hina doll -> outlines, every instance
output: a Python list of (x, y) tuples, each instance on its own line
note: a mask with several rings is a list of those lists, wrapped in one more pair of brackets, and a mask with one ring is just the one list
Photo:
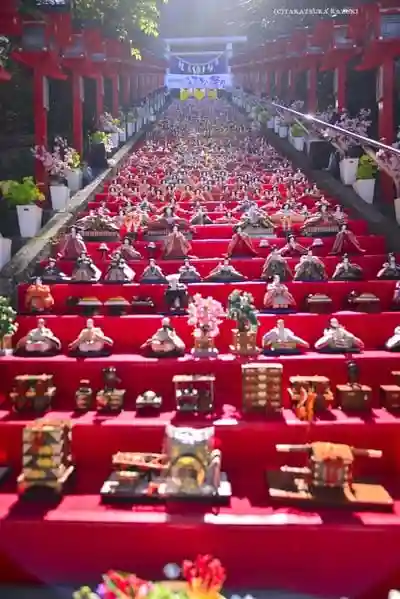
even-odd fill
[(361, 339), (358, 338), (347, 330), (336, 318), (331, 318), (329, 325), (324, 331), (322, 336), (315, 344), (315, 350), (331, 353), (344, 353), (358, 351), (362, 350), (364, 348), (364, 344)]
[[(247, 195), (243, 197), (243, 198), (238, 204), (234, 210), (234, 212), (239, 212), (244, 213), (248, 211), (254, 203)], [(236, 192), (232, 192), (231, 202), (232, 201), (237, 201), (237, 196)]]
[(142, 350), (149, 351), (152, 356), (159, 357), (166, 357), (179, 356), (185, 354), (185, 343), (179, 338), (174, 329), (169, 318), (162, 318), (162, 325), (141, 347)]
[(227, 254), (226, 254), (228, 258), (235, 257), (252, 257), (259, 256), (257, 252), (254, 248), (250, 236), (243, 232), (242, 228), (238, 226), (228, 246)]
[(305, 232), (309, 231), (310, 228), (312, 228), (320, 233), (327, 232), (337, 232), (338, 228), (338, 223), (336, 219), (333, 214), (328, 211), (328, 207), (323, 203), (320, 207), (318, 212), (307, 218), (305, 220), (301, 230)]
[(355, 252), (361, 253), (365, 253), (365, 249), (362, 249), (353, 232), (349, 230), (346, 224), (343, 224), (340, 229), (336, 236), (330, 255), (339, 255), (345, 252), (349, 253), (350, 251)]
[(112, 219), (114, 223), (118, 228), (119, 229), (126, 225), (128, 220), (124, 210), (120, 209), (117, 215)]
[(198, 208), (194, 215), (190, 220), (190, 224), (198, 226), (199, 225), (205, 225), (212, 224), (213, 222), (206, 212), (201, 206), (200, 208)]
[(192, 248), (191, 244), (185, 237), (183, 233), (179, 231), (178, 226), (174, 225), (171, 233), (168, 234), (164, 242), (163, 255), (164, 259), (174, 259), (172, 260), (182, 259), (188, 257), (189, 253)]
[(189, 222), (184, 219), (177, 217), (175, 213), (175, 209), (170, 206), (165, 206), (163, 210), (163, 215), (148, 223), (147, 228), (149, 231), (154, 230), (159, 230), (172, 229), (173, 226), (176, 225), (186, 230), (190, 228)]
[(333, 216), (335, 219), (338, 225), (346, 224), (347, 220), (347, 216), (340, 205), (336, 205), (334, 210), (333, 212)]
[(243, 229), (246, 227), (255, 227), (263, 229), (270, 231), (275, 228), (274, 224), (267, 214), (261, 210), (254, 204), (252, 204), (249, 209), (242, 217), (240, 221), (240, 224)]
[(394, 334), (387, 340), (385, 344), (385, 348), (389, 351), (396, 352), (400, 351), (400, 326), (396, 326), (394, 330)]
[(101, 271), (96, 267), (91, 257), (84, 253), (82, 253), (76, 261), (74, 269), (71, 278), (71, 282), (80, 283), (95, 283), (99, 281), (102, 275)]
[(332, 276), (333, 280), (345, 281), (362, 280), (363, 276), (363, 272), (362, 268), (358, 265), (350, 262), (347, 254), (344, 254), (341, 261), (338, 263)]
[(320, 259), (312, 254), (312, 250), (308, 250), (307, 254), (301, 257), (299, 263), (295, 267), (294, 281), (314, 282), (319, 281), (325, 281), (327, 277), (324, 264)]
[(86, 323), (86, 327), (82, 329), (78, 336), (69, 346), (69, 350), (75, 355), (87, 357), (98, 357), (108, 355), (114, 343), (112, 339), (106, 336), (100, 328), (95, 326), (93, 319), (89, 318)]
[(398, 282), (397, 280), (395, 287), (392, 300), (392, 307), (395, 311), (400, 309), (400, 279)]
[(217, 224), (238, 224), (239, 220), (235, 218), (232, 212), (233, 211), (226, 211), (224, 215), (224, 216), (221, 217), (215, 220), (216, 225)]
[(262, 270), (261, 279), (266, 280), (272, 279), (275, 275), (279, 276), (281, 281), (285, 281), (292, 278), (293, 274), (286, 260), (276, 248), (274, 247), (269, 255), (266, 259)]
[(294, 235), (288, 235), (287, 242), (279, 252), (281, 256), (288, 256), (293, 257), (301, 255), (305, 255), (307, 252), (306, 248), (300, 244), (296, 242)]
[(82, 218), (77, 221), (77, 226), (81, 227), (84, 232), (113, 232), (117, 234), (119, 232), (119, 228), (113, 221), (110, 217), (96, 213), (95, 211), (91, 210), (88, 215)]
[(123, 241), (121, 245), (117, 247), (117, 249), (113, 252), (112, 256), (119, 254), (123, 259), (127, 261), (132, 260), (139, 260), (143, 259), (142, 255), (134, 248), (131, 240), (127, 236)]
[(292, 224), (297, 223), (304, 223), (304, 217), (291, 207), (290, 203), (286, 202), (279, 211), (273, 214), (271, 218), (273, 222), (280, 225), (284, 231), (290, 231), (292, 228)]
[(298, 353), (299, 348), (306, 349), (310, 347), (307, 341), (295, 335), (293, 331), (285, 327), (284, 319), (278, 319), (275, 327), (270, 330), (263, 336), (262, 341), (263, 349), (269, 352), (284, 353)]
[(57, 266), (57, 259), (50, 257), (47, 262), (42, 271), (40, 277), (44, 283), (61, 283), (69, 281), (69, 277), (60, 270)]
[(400, 265), (396, 263), (396, 259), (394, 254), (390, 253), (388, 256), (388, 261), (383, 264), (382, 268), (378, 271), (377, 275), (377, 279), (390, 280), (400, 280)]
[(22, 337), (17, 343), (15, 352), (19, 354), (21, 353), (31, 355), (53, 355), (59, 352), (62, 346), (61, 342), (45, 324), (45, 320), (39, 317), (36, 328), (31, 329), (26, 336)]
[(294, 297), (289, 292), (287, 286), (282, 283), (281, 282), (279, 275), (275, 275), (271, 283), (267, 285), (267, 290), (264, 296), (263, 304), (266, 309), (279, 310), (287, 310), (295, 306), (296, 304)]
[(75, 226), (71, 226), (69, 234), (66, 235), (61, 243), (59, 251), (59, 256), (64, 259), (75, 260), (83, 253), (87, 252), (86, 246), (81, 235), (81, 234)]
[(218, 266), (214, 268), (204, 280), (210, 282), (222, 282), (220, 283), (238, 282), (246, 280), (247, 278), (234, 268), (230, 263), (229, 258), (225, 258)]
[(104, 283), (117, 283), (121, 284), (128, 283), (132, 283), (135, 277), (135, 273), (127, 264), (124, 258), (120, 255), (122, 254), (116, 253), (113, 257), (109, 266), (104, 276)]
[(140, 283), (149, 284), (164, 283), (168, 282), (166, 277), (162, 271), (162, 269), (157, 265), (155, 260), (152, 257), (149, 261), (149, 265), (145, 268), (142, 275), (140, 279)]
[(25, 306), (28, 311), (33, 312), (43, 312), (49, 310), (53, 307), (54, 303), (54, 299), (50, 292), (50, 288), (48, 285), (44, 285), (41, 278), (38, 277), (27, 289), (25, 297)]
[(164, 293), (165, 302), (168, 308), (171, 313), (182, 313), (187, 309), (189, 301), (189, 296), (186, 284), (180, 281), (180, 274), (167, 275), (168, 286)]
[(192, 283), (201, 282), (201, 277), (199, 273), (194, 266), (190, 264), (189, 258), (185, 258), (183, 266), (179, 267), (179, 275), (180, 281), (187, 284)]

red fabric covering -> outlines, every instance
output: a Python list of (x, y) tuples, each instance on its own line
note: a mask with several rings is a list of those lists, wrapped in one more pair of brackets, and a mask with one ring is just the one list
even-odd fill
[[(358, 264), (362, 267), (365, 279), (374, 280), (383, 263), (387, 258), (383, 255), (364, 255), (351, 257), (351, 261)], [(260, 279), (265, 258), (253, 258), (233, 259), (232, 264), (237, 270), (246, 276), (250, 280), (255, 280)], [(209, 275), (212, 269), (216, 267), (221, 261), (222, 257), (217, 259), (207, 258), (191, 261), (203, 278)], [(176, 273), (182, 264), (182, 261), (165, 260), (159, 263), (164, 273), (169, 274)], [(335, 256), (328, 256), (323, 258), (324, 263), (328, 277), (332, 276), (335, 268), (340, 259)], [(136, 274), (136, 280), (139, 279), (144, 269), (148, 264), (147, 260), (129, 262)], [(74, 267), (74, 262), (61, 260), (57, 263), (59, 267), (65, 274), (70, 275)], [(96, 264), (104, 274), (106, 270), (109, 262), (96, 259)], [(288, 263), (292, 271), (300, 258), (289, 259)], [(202, 293), (207, 292), (203, 289)]]
[[(62, 314), (68, 311), (66, 301), (68, 297), (95, 297), (103, 302), (112, 297), (123, 297), (131, 301), (136, 296), (149, 297), (155, 302), (155, 310), (161, 312), (165, 310), (164, 293), (167, 285), (153, 285), (135, 284), (122, 286), (111, 284), (56, 284), (51, 286), (51, 292), (55, 302), (53, 312)], [(396, 281), (377, 281), (343, 282), (335, 281), (311, 283), (305, 282), (291, 282), (285, 283), (296, 301), (299, 310), (305, 310), (304, 300), (309, 294), (320, 293), (328, 294), (333, 301), (333, 312), (343, 310), (346, 305), (346, 299), (353, 290), (359, 293), (367, 292), (375, 294), (381, 301), (381, 310), (390, 310)], [(229, 295), (234, 289), (239, 289), (249, 292), (253, 295), (256, 307), (263, 310), (263, 300), (266, 290), (266, 283), (262, 281), (254, 282), (232, 283), (201, 283), (188, 285), (190, 296), (199, 293), (204, 296), (210, 295), (220, 302), (225, 306)], [(241, 264), (246, 263), (246, 271), (248, 271), (247, 265), (252, 267), (260, 273), (262, 262), (254, 260), (246, 261), (231, 261), (242, 272)], [(167, 261), (161, 265), (166, 274), (177, 272), (181, 263)], [(20, 285), (18, 289), (19, 307), (23, 309), (27, 285)], [(211, 261), (200, 264), (199, 270), (208, 273), (217, 262)], [(384, 257), (369, 257), (361, 259), (363, 264), (370, 262), (377, 264)], [(71, 273), (72, 262), (63, 262), (62, 267), (66, 272)], [(137, 268), (137, 263), (131, 263), (137, 275), (142, 271), (144, 266)], [(100, 266), (105, 270), (105, 263)]]

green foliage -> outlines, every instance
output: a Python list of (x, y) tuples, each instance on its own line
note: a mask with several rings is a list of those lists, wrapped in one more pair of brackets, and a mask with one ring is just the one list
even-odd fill
[(0, 189), (3, 196), (7, 201), (9, 205), (14, 207), (20, 205), (30, 205), (38, 202), (42, 202), (46, 199), (36, 184), (33, 177), (25, 177), (21, 182), (12, 180), (0, 182)]
[(238, 290), (234, 290), (228, 298), (228, 309), (227, 314), (228, 318), (236, 321), (238, 330), (241, 332), (257, 329), (259, 323), (256, 309), (254, 303), (254, 299), (252, 294)]
[(15, 322), (17, 314), (15, 310), (11, 306), (8, 298), (0, 296), (0, 337), (1, 341), (6, 335), (12, 335), (16, 332), (18, 328), (18, 324)]
[(153, 585), (147, 599), (187, 599), (187, 593), (183, 591), (177, 592), (169, 588), (165, 585), (161, 583)]
[(295, 123), (291, 126), (291, 133), (292, 137), (304, 137), (305, 133), (304, 129), (299, 125), (299, 124)]
[(107, 133), (100, 131), (95, 131), (90, 137), (91, 143), (94, 144), (102, 144), (100, 143), (107, 144), (108, 142), (110, 137)]
[(359, 161), (357, 173), (357, 179), (362, 180), (375, 179), (378, 171), (378, 168), (375, 162), (371, 157), (367, 155), (363, 155)]

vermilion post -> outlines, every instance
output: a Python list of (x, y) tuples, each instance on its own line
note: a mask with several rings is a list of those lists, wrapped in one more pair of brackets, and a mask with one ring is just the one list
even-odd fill
[[(35, 145), (47, 147), (48, 139), (48, 133), (47, 114), (48, 108), (47, 103), (48, 101), (46, 88), (47, 84), (46, 78), (39, 69), (34, 69), (33, 76), (33, 90), (34, 112), (34, 123)], [(40, 161), (36, 161), (35, 166), (35, 177), (37, 182), (44, 184), (46, 181), (46, 173), (42, 163)]]
[(83, 151), (83, 78), (76, 73), (72, 73), (72, 87), (73, 105), (72, 109), (73, 115), (73, 144), (76, 150), (82, 155)]

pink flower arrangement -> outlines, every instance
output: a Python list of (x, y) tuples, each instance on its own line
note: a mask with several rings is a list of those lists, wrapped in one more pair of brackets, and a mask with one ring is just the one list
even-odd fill
[[(341, 114), (336, 124), (339, 127), (353, 133), (366, 137), (371, 124), (370, 115), (370, 110), (365, 109), (361, 109), (355, 117), (351, 117), (345, 109)], [(357, 140), (329, 128), (328, 128), (322, 132), (322, 136), (330, 141), (339, 151), (342, 156), (345, 157), (349, 149), (360, 144)]]
[[(391, 177), (394, 183), (396, 190), (396, 197), (400, 197), (400, 155), (392, 153), (388, 150), (384, 150), (382, 149), (375, 153), (375, 152), (369, 149), (364, 149), (367, 153), (376, 163), (379, 169), (381, 170)], [(396, 149), (400, 150), (400, 128), (399, 128), (395, 142), (390, 146)], [(381, 139), (381, 143), (385, 143), (386, 139)]]
[(100, 126), (101, 130), (105, 132), (106, 133), (115, 133), (119, 132), (120, 128), (120, 122), (118, 119), (114, 119), (110, 114), (106, 112), (101, 115), (99, 119)]
[(35, 146), (32, 151), (34, 158), (42, 163), (44, 168), (50, 177), (61, 179), (65, 178), (67, 171), (78, 167), (80, 162), (80, 157), (78, 152), (73, 148), (69, 146), (67, 141), (60, 137), (56, 137), (54, 143), (52, 151), (47, 150), (44, 146)]
[(195, 294), (191, 303), (189, 304), (188, 311), (189, 318), (188, 323), (195, 327), (195, 332), (207, 331), (207, 335), (212, 338), (215, 338), (219, 333), (219, 327), (225, 314), (221, 303), (211, 297), (204, 298), (199, 294)]

